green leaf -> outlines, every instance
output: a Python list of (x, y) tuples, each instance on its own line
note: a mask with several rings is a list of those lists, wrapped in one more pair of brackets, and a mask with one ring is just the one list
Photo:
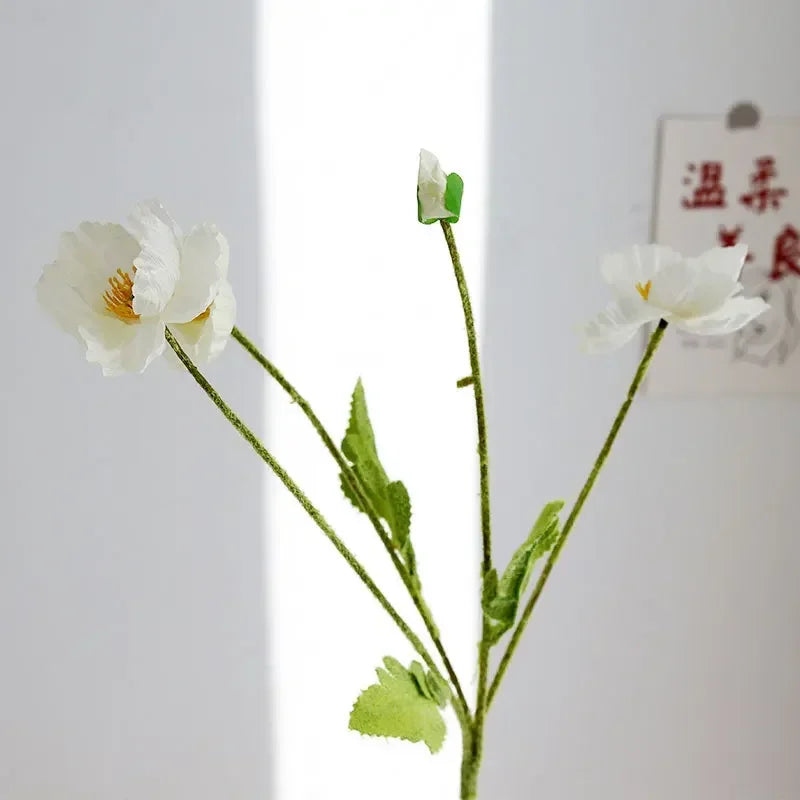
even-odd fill
[(482, 604), (485, 608), (494, 601), (497, 595), (498, 587), (498, 576), (496, 568), (492, 568), (486, 575), (483, 582), (482, 597)]
[(558, 515), (564, 505), (563, 501), (552, 501), (545, 506), (526, 540), (513, 555), (503, 574), (499, 579), (495, 570), (487, 574), (484, 580), (482, 599), (483, 611), (492, 622), (490, 640), (492, 644), (496, 644), (500, 637), (513, 626), (521, 598), (530, 580), (536, 561), (546, 554), (554, 545), (557, 540), (560, 528)]
[(447, 219), (448, 222), (457, 223), (460, 217), (462, 200), (464, 185), (462, 178), (456, 173), (449, 173), (447, 178), (444, 201), (445, 208), (452, 214)]
[(441, 679), (437, 677), (433, 671), (426, 672), (424, 666), (417, 661), (413, 661), (409, 667), (409, 671), (416, 683), (420, 692), (438, 705), (439, 707), (444, 708), (450, 699), (450, 692), (448, 684)]
[(343, 473), (340, 473), (340, 483), (343, 493), (345, 496), (358, 511), (363, 511), (361, 504), (352, 487)]
[[(342, 444), (342, 451), (352, 465), (352, 469), (366, 497), (378, 516), (385, 520), (391, 532), (392, 540), (412, 577), (416, 574), (415, 557), (410, 539), (411, 503), (407, 490), (401, 481), (390, 481), (379, 459), (374, 433), (369, 417), (363, 384), (359, 378), (353, 393), (349, 422)], [(339, 476), (344, 495), (357, 509), (364, 511), (355, 493), (344, 477)]]
[[(397, 738), (413, 742), (424, 742), (433, 754), (440, 750), (446, 734), (446, 728), (436, 700), (432, 699), (424, 670), (418, 662), (412, 662), (410, 669), (406, 669), (401, 663), (387, 656), (384, 660), (385, 669), (380, 668), (376, 670), (379, 682), (370, 686), (360, 694), (351, 712), (348, 728), (367, 735)], [(423, 683), (428, 689), (428, 693), (422, 690)]]
[(386, 492), (390, 517), (387, 521), (392, 531), (395, 543), (399, 548), (403, 548), (409, 540), (411, 517), (411, 505), (408, 493), (403, 483), (395, 480), (387, 485)]
[(430, 670), (427, 674), (427, 682), (432, 698), (441, 708), (445, 708), (451, 697), (451, 693), (448, 684), (438, 677)]
[(426, 678), (425, 670), (422, 664), (416, 660), (411, 662), (409, 668), (409, 672), (416, 683), (421, 693), (430, 698), (428, 699), (434, 700), (430, 693)]
[(359, 379), (352, 395), (350, 419), (342, 445), (342, 450), (347, 459), (351, 461), (359, 476), (370, 494), (380, 498), (384, 496), (389, 481), (378, 457), (373, 430), (369, 418), (362, 381)]

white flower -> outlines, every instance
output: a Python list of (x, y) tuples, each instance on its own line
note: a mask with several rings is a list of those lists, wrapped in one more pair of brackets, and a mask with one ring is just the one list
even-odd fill
[(724, 248), (716, 247), (695, 258), (684, 257), (667, 247), (646, 244), (606, 257), (602, 264), (602, 274), (615, 296), (614, 301), (584, 328), (584, 345), (588, 352), (605, 352), (618, 348), (630, 340), (642, 325), (662, 319), (690, 333), (700, 335), (721, 335), (737, 331), (768, 308), (768, 304), (760, 297), (747, 298), (740, 295), (742, 287), (739, 279), (747, 252), (745, 244)]
[(130, 217), (128, 229), (118, 224), (83, 222), (75, 232), (62, 234), (57, 260), (45, 268), (37, 286), (38, 299), (62, 327), (86, 347), (86, 360), (101, 365), (104, 376), (142, 371), (165, 350), (165, 323), (180, 328), (187, 326), (212, 327), (212, 342), (194, 352), (210, 357), (222, 350), (225, 326), (229, 335), (234, 306), (227, 279), (229, 255), (226, 238), (212, 225), (199, 225), (184, 235), (160, 203), (151, 200), (138, 206)]
[(436, 156), (427, 150), (420, 150), (417, 194), (418, 200), (418, 218), (421, 223), (428, 224), (441, 220), (457, 222), (460, 215), (461, 201), (463, 190), (463, 180), (455, 173), (445, 174)]

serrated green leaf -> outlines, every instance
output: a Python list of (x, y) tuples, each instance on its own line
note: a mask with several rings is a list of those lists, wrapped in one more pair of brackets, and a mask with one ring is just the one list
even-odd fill
[(350, 419), (342, 445), (343, 454), (353, 463), (365, 485), (370, 491), (379, 496), (383, 495), (389, 482), (378, 457), (373, 429), (369, 418), (362, 381), (359, 379), (352, 395)]
[(419, 662), (415, 660), (409, 665), (409, 672), (416, 683), (421, 693), (437, 704), (440, 708), (445, 708), (450, 699), (450, 690), (448, 684), (437, 676), (432, 670), (426, 671), (423, 665)]
[(349, 724), (350, 729), (368, 735), (398, 738), (413, 742), (424, 742), (433, 754), (440, 750), (446, 734), (446, 727), (436, 702), (423, 692), (416, 676), (421, 672), (423, 681), (427, 679), (421, 666), (412, 662), (411, 668), (415, 673), (406, 669), (395, 659), (388, 657), (384, 659), (385, 669), (376, 669), (379, 682), (370, 686), (360, 694), (351, 712)]
[(340, 473), (340, 483), (342, 491), (345, 496), (356, 509), (360, 511), (363, 511), (361, 504), (352, 487), (343, 473)]
[(485, 608), (496, 598), (498, 589), (498, 576), (496, 568), (492, 568), (484, 577), (482, 591), (482, 604)]
[(521, 598), (529, 582), (536, 562), (551, 549), (557, 540), (560, 528), (558, 515), (564, 505), (563, 501), (553, 501), (545, 506), (534, 525), (528, 537), (513, 555), (502, 576), (498, 579), (496, 571), (489, 572), (484, 581), (482, 600), (483, 611), (492, 622), (490, 640), (493, 645), (513, 626)]
[(410, 674), (415, 681), (421, 694), (427, 697), (431, 700), (435, 702), (435, 698), (432, 693), (428, 685), (426, 677), (425, 669), (421, 663), (415, 660), (410, 663), (409, 670)]
[(390, 526), (396, 546), (403, 548), (409, 540), (411, 518), (411, 505), (409, 495), (402, 481), (393, 481), (386, 486), (386, 494), (391, 518), (387, 520)]
[(440, 708), (445, 708), (451, 697), (451, 693), (448, 684), (439, 678), (430, 670), (427, 674), (427, 683), (433, 700), (438, 704)]
[[(360, 378), (353, 392), (349, 422), (342, 444), (343, 455), (351, 462), (353, 472), (374, 512), (388, 524), (393, 542), (412, 577), (416, 577), (416, 562), (410, 538), (411, 504), (407, 490), (401, 481), (390, 481), (379, 459), (374, 433), (369, 417), (363, 384)], [(342, 490), (345, 496), (357, 509), (364, 511), (356, 495), (341, 475)]]

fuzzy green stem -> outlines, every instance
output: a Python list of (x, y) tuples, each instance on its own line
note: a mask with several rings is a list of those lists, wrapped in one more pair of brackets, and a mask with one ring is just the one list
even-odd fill
[(482, 570), (483, 575), (491, 570), (491, 526), (487, 431), (477, 338), (473, 313), (468, 288), (457, 248), (451, 224), (443, 220), (441, 224), (450, 255), (461, 300), (467, 337), (472, 383), (474, 393), (478, 439), (478, 448), (480, 475), (481, 519), (482, 546), (483, 550)]
[(552, 570), (609, 454), (636, 395), (647, 372), (655, 352), (663, 337), (667, 327), (667, 321), (661, 320), (652, 334), (630, 386), (626, 397), (615, 418), (608, 435), (595, 461), (588, 477), (564, 525), (563, 530), (542, 571), (533, 592), (513, 633), (488, 692), (488, 704), (492, 702), (530, 617), (547, 582)]
[(444, 680), (435, 662), (419, 638), (387, 599), (355, 556), (339, 538), (322, 515), (262, 443), (226, 403), (211, 385), (178, 343), (171, 331), (167, 327), (166, 338), (168, 343), (194, 379), (225, 417), (270, 468), (331, 542), (339, 553), (381, 605), (429, 667), (440, 679)]
[[(487, 431), (477, 338), (469, 291), (451, 225), (445, 221), (440, 221), (449, 252), (461, 300), (466, 331), (475, 404), (477, 429), (480, 484), (481, 529), (482, 543), (481, 585), (492, 565), (490, 497)], [(481, 639), (478, 650), (478, 686), (474, 724), (469, 744), (470, 750), (469, 758), (464, 756), (475, 781), (482, 756), (484, 722), (487, 706), (487, 690), (490, 646), (489, 639), (490, 626), (486, 616), (482, 613)]]
[(307, 418), (341, 471), (344, 478), (353, 491), (387, 551), (394, 566), (410, 595), (441, 658), (463, 711), (469, 718), (470, 714), (469, 707), (458, 678), (443, 644), (431, 611), (425, 602), (420, 588), (414, 582), (408, 570), (398, 556), (396, 549), (367, 496), (361, 482), (308, 402), (278, 369), (239, 328), (234, 327), (232, 333), (233, 337), (249, 354), (281, 387), (298, 406)]
[(473, 737), (473, 732), (471, 728), (467, 728), (462, 730), (462, 757), (460, 777), (460, 800), (474, 800), (477, 796), (477, 781), (480, 763), (475, 760), (472, 741)]

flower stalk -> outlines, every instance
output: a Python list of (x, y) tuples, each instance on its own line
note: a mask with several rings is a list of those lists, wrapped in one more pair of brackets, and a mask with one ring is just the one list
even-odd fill
[[(463, 182), (457, 173), (446, 173), (432, 152), (420, 152), (417, 192), (418, 219), (422, 224), (441, 224), (460, 297), (471, 371), (455, 383), (458, 388), (473, 388), (475, 407), (480, 493), (481, 566), (481, 635), (477, 650), (477, 690), (473, 712), (449, 657), (433, 615), (424, 598), (410, 537), (411, 505), (402, 481), (390, 481), (378, 457), (361, 383), (356, 384), (345, 441), (339, 448), (305, 398), (235, 325), (236, 303), (228, 276), (228, 242), (215, 225), (196, 225), (185, 235), (159, 201), (148, 201), (136, 207), (127, 225), (85, 222), (62, 237), (57, 258), (45, 268), (36, 289), (40, 302), (62, 328), (79, 342), (89, 362), (99, 364), (105, 376), (143, 371), (169, 347), (203, 391), (300, 504), (412, 645), (430, 671), (414, 660), (407, 668), (395, 658), (385, 656), (375, 684), (362, 691), (350, 715), (350, 728), (367, 735), (393, 737), (426, 744), (432, 753), (441, 749), (447, 728), (439, 711), (451, 702), (462, 731), (461, 800), (475, 800), (483, 751), (485, 719), (552, 571), (609, 455), (669, 324), (696, 336), (718, 336), (741, 330), (769, 308), (763, 298), (742, 296), (740, 278), (747, 254), (745, 245), (712, 249), (696, 257), (686, 257), (661, 245), (642, 245), (605, 257), (601, 271), (614, 299), (583, 328), (584, 348), (591, 352), (607, 352), (628, 343), (642, 327), (656, 324), (622, 404), (560, 533), (557, 522), (563, 502), (550, 503), (501, 575), (493, 566), (487, 426), (477, 336), (471, 300), (452, 226), (460, 218)], [(340, 470), (344, 495), (369, 519), (420, 615), (441, 664), (376, 584), (368, 572), (272, 454), (219, 395), (197, 366), (219, 356), (231, 335), (302, 410)], [(489, 649), (514, 628), (491, 682), (489, 672)], [(520, 616), (516, 616), (537, 559), (550, 552)]]
[(487, 704), (491, 703), (498, 689), (532, 613), (571, 531), (610, 453), (617, 436), (648, 370), (654, 355), (667, 329), (667, 322), (661, 319), (653, 332), (628, 390), (626, 397), (615, 418), (608, 435), (593, 465), (589, 475), (564, 525), (563, 531), (552, 550), (529, 600), (513, 633), (488, 692)]
[(379, 537), (412, 600), (441, 659), (456, 695), (459, 714), (469, 720), (471, 713), (460, 682), (444, 646), (432, 613), (424, 599), (421, 591), (398, 556), (396, 549), (368, 497), (361, 482), (308, 402), (278, 369), (238, 327), (233, 327), (232, 336), (256, 362), (260, 364), (298, 406), (307, 418), (341, 471), (344, 478), (356, 496)]
[[(469, 292), (451, 224), (443, 219), (441, 225), (449, 252), (461, 300), (468, 345), (471, 373), (471, 385), (474, 391), (478, 446), (482, 553), (481, 574), (481, 584), (492, 567), (490, 497), (487, 430), (477, 337)], [(484, 724), (487, 705), (487, 693), (490, 640), (490, 626), (486, 615), (481, 612), (481, 637), (478, 647), (478, 684), (474, 725), (465, 749), (462, 767), (462, 796), (467, 798), (475, 796), (477, 777), (482, 755)]]
[(434, 660), (423, 643), (401, 616), (379, 588), (363, 566), (337, 535), (322, 515), (294, 481), (255, 435), (225, 402), (187, 355), (168, 327), (165, 332), (167, 342), (186, 369), (224, 416), (270, 468), (331, 542), (339, 553), (384, 609), (437, 677), (444, 681)]

